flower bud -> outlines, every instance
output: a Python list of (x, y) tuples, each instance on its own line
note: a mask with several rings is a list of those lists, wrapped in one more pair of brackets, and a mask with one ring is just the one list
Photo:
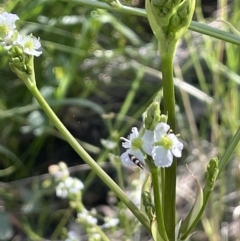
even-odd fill
[(17, 46), (13, 46), (9, 52), (8, 50), (8, 54), (12, 57), (18, 57), (22, 59), (23, 59), (22, 55), (23, 57), (23, 51), (21, 47)]
[(154, 217), (155, 211), (155, 207), (152, 202), (150, 193), (146, 191), (145, 190), (142, 194), (142, 198), (144, 207), (145, 207), (145, 211), (150, 221), (152, 221)]
[(219, 172), (218, 163), (218, 158), (214, 157), (216, 158), (212, 158), (209, 162), (208, 166), (207, 167), (207, 171), (205, 173), (205, 177), (206, 185), (205, 185), (208, 190), (213, 190), (215, 182)]
[(143, 114), (143, 120), (145, 128), (149, 130), (154, 130), (155, 126), (159, 123), (160, 119), (160, 107), (159, 102), (155, 101), (153, 102), (152, 102), (145, 112)]
[(167, 123), (168, 117), (167, 115), (162, 114), (160, 118), (160, 122)]
[(142, 194), (143, 205), (146, 206), (153, 204), (152, 203), (151, 196), (149, 192), (148, 191), (144, 191)]
[(190, 24), (195, 7), (196, 0), (146, 0), (146, 9), (149, 22), (152, 29), (159, 42), (159, 46), (161, 55), (167, 54), (170, 52), (174, 53), (178, 40), (181, 38), (188, 28)]

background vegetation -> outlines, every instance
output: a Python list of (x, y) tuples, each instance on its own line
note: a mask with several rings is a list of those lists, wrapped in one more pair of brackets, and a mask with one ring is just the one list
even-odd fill
[[(118, 155), (121, 153), (119, 137), (126, 136), (132, 126), (138, 126), (143, 112), (162, 87), (160, 68), (161, 62), (157, 53), (157, 44), (145, 19), (137, 17), (84, 6), (75, 1), (39, 0), (10, 0), (0, 4), (0, 9), (17, 14), (21, 19), (18, 24), (22, 32), (31, 33), (41, 38), (44, 55), (34, 60), (38, 87), (66, 126), (90, 153), (109, 173), (121, 185), (133, 185), (133, 179), (139, 178), (136, 174), (121, 169), (121, 163), (112, 165), (108, 154), (113, 152)], [(47, 170), (49, 165), (64, 161), (71, 167), (71, 173), (84, 181), (86, 187), (83, 196), (83, 201), (88, 208), (96, 207), (102, 211), (112, 205), (119, 205), (116, 200), (112, 203), (111, 195), (105, 185), (101, 183), (61, 137), (42, 111), (25, 86), (10, 70), (6, 54), (1, 49), (0, 54), (0, 176), (0, 240), (49, 240), (60, 239), (62, 228), (74, 222), (74, 215), (65, 203), (54, 196), (54, 188)], [(213, 38), (188, 31), (178, 48), (175, 60), (175, 74), (176, 98), (178, 117), (178, 129), (185, 144), (184, 155), (178, 166), (178, 191), (177, 205), (179, 209), (179, 218), (184, 216), (194, 199), (194, 181), (185, 167), (186, 163), (197, 178), (202, 181), (202, 175), (210, 158), (216, 156), (221, 157), (240, 123), (240, 106), (239, 47)], [(197, 232), (192, 236), (191, 240), (240, 240), (240, 215), (239, 211), (240, 190), (239, 147), (232, 156), (232, 160), (219, 180)], [(205, 5), (199, 0), (196, 9), (195, 20), (228, 31), (234, 30), (226, 21), (239, 30), (240, 18), (240, 1), (220, 1), (210, 1)], [(132, 236), (138, 231), (135, 221), (128, 228), (124, 221), (124, 214), (118, 227), (110, 233), (118, 240), (133, 240)], [(102, 139), (109, 140), (117, 143), (118, 147), (113, 150), (108, 149)], [(127, 1), (124, 5), (144, 6), (143, 2)], [(125, 184), (121, 181), (123, 177), (127, 177)], [(144, 235), (141, 240), (147, 240)]]

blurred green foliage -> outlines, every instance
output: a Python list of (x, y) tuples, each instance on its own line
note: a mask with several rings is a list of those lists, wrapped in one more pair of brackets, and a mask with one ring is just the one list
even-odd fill
[[(100, 138), (109, 139), (119, 143), (119, 137), (125, 135), (132, 126), (137, 126), (145, 109), (162, 87), (159, 69), (161, 62), (158, 56), (156, 42), (152, 35), (146, 19), (83, 6), (72, 1), (42, 0), (9, 0), (0, 4), (0, 9), (19, 15), (18, 27), (24, 33), (31, 33), (41, 38), (43, 55), (35, 59), (35, 68), (37, 85), (61, 120), (97, 161), (107, 163), (109, 150), (101, 148)], [(55, 223), (64, 215), (64, 210), (59, 208), (52, 195), (54, 188), (50, 184), (45, 187), (42, 182), (49, 179), (49, 176), (37, 176), (46, 172), (49, 165), (63, 160), (71, 166), (82, 164), (81, 160), (62, 139), (23, 84), (10, 70), (5, 52), (1, 48), (0, 53), (0, 171), (0, 200), (6, 212), (0, 217), (9, 233), (0, 232), (5, 239), (11, 239), (13, 225), (32, 240), (36, 240), (40, 237), (51, 237), (54, 229), (54, 237), (59, 237), (60, 228), (55, 230)], [(239, 70), (239, 47), (205, 36), (189, 32), (185, 36), (176, 57), (175, 71), (176, 81), (176, 97), (179, 133), (185, 142), (185, 156), (179, 164), (179, 182), (190, 175), (181, 169), (187, 162), (192, 170), (197, 170), (200, 180), (211, 157), (223, 155), (229, 140), (236, 130), (240, 119)], [(220, 231), (222, 222), (233, 224), (230, 213), (233, 207), (238, 206), (239, 194), (232, 198), (231, 194), (239, 191), (239, 148), (233, 156), (232, 161), (221, 178), (203, 221), (203, 229), (206, 234), (198, 233), (194, 240), (207, 237), (211, 240), (220, 240)], [(221, 0), (218, 4), (220, 18), (239, 28), (239, 0), (232, 1), (230, 14), (224, 10), (228, 2)], [(196, 10), (196, 19), (200, 22), (210, 22), (203, 18), (200, 0)], [(88, 171), (79, 175), (90, 184), (94, 175)], [(222, 22), (215, 22), (217, 28), (230, 28)], [(90, 206), (102, 202), (102, 197), (97, 197)], [(49, 212), (54, 214), (49, 219)], [(114, 154), (120, 154), (118, 149)], [(184, 204), (185, 199), (180, 197)]]

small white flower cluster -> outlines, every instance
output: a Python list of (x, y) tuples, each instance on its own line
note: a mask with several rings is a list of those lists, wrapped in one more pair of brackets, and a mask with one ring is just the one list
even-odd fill
[(120, 220), (117, 218), (113, 218), (105, 217), (104, 220), (105, 223), (100, 227), (104, 228), (108, 229), (106, 228), (111, 228), (117, 226), (119, 224)]
[(38, 50), (41, 46), (40, 40), (35, 37), (32, 35), (24, 36), (19, 33), (16, 29), (16, 27), (15, 23), (19, 18), (16, 14), (6, 13), (8, 12), (4, 12), (0, 14), (0, 45), (1, 45), (7, 50), (9, 50), (14, 46), (20, 47), (26, 55), (27, 54), (33, 56), (39, 56), (43, 53), (42, 52)]
[(56, 195), (61, 198), (66, 198), (70, 196), (71, 195), (75, 195), (79, 193), (84, 187), (83, 183), (78, 179), (76, 178), (70, 177), (68, 177), (66, 178), (60, 182), (58, 184), (56, 188)]
[(67, 166), (64, 162), (59, 162), (58, 165), (53, 165), (49, 166), (49, 168), (48, 169), (50, 174), (54, 177), (56, 182), (58, 182), (68, 177), (69, 177), (69, 172)]
[(98, 232), (97, 234), (97, 230), (94, 228), (92, 228), (92, 235), (90, 239), (88, 240), (93, 241), (101, 241), (102, 239), (101, 240), (101, 236)]
[(183, 149), (183, 145), (177, 138), (170, 130), (170, 126), (163, 122), (158, 123), (153, 131), (145, 130), (143, 134), (139, 133), (136, 127), (132, 127), (132, 132), (128, 139), (122, 138), (125, 142), (121, 145), (127, 150), (121, 155), (121, 159), (123, 163), (127, 166), (132, 167), (136, 165), (133, 161), (132, 156), (136, 157), (141, 163), (145, 164), (145, 156), (146, 154), (152, 157), (155, 165), (159, 167), (167, 167), (171, 165), (173, 161), (173, 156), (177, 157), (181, 157), (182, 149)]
[(78, 219), (77, 217), (78, 222), (79, 222), (89, 225), (87, 226), (92, 226), (97, 224), (97, 219), (91, 215), (89, 211), (85, 209), (82, 210), (82, 211), (77, 214)]
[(55, 179), (55, 180), (58, 184), (56, 188), (56, 196), (60, 198), (68, 198), (74, 195), (74, 196), (78, 194), (84, 187), (83, 183), (78, 179), (76, 178), (70, 177), (69, 174), (68, 169), (66, 164), (62, 162), (61, 162), (57, 165), (51, 165), (49, 168), (49, 172)]
[(81, 240), (78, 236), (74, 231), (69, 231), (68, 233), (68, 237), (64, 240), (67, 241), (80, 241)]

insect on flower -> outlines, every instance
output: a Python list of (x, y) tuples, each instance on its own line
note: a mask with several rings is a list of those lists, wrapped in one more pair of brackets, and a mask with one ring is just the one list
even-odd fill
[(136, 157), (134, 155), (128, 154), (130, 160), (136, 165), (142, 169), (144, 169), (144, 165), (143, 162), (142, 162)]

